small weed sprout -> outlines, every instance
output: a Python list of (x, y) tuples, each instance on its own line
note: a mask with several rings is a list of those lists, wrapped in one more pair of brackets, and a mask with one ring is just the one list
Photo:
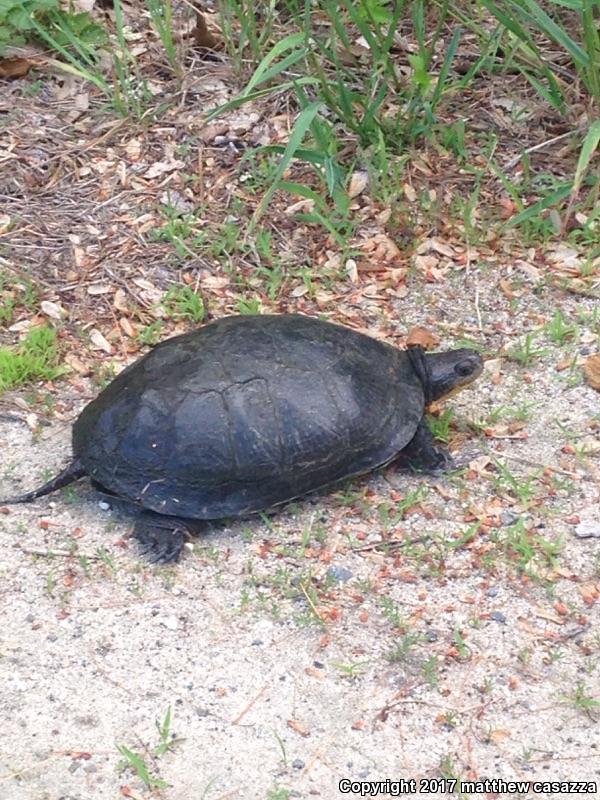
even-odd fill
[(203, 321), (206, 313), (203, 299), (189, 286), (184, 285), (182, 286), (173, 286), (165, 295), (162, 302), (164, 308), (167, 314), (175, 319), (187, 319), (195, 323), (199, 323)]

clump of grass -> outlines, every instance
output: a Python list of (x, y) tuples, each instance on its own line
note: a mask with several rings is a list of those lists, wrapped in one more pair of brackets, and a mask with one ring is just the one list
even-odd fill
[(193, 322), (198, 323), (203, 322), (206, 312), (204, 302), (201, 296), (196, 293), (190, 286), (173, 286), (165, 295), (163, 301), (163, 305), (168, 315), (175, 319), (188, 319)]
[[(146, 762), (145, 757), (131, 750), (126, 745), (117, 745), (117, 749), (123, 757), (118, 766), (119, 771), (130, 769), (145, 785), (151, 791), (164, 789), (168, 787), (168, 783), (163, 779), (152, 773), (151, 768)], [(174, 736), (171, 731), (172, 717), (172, 711), (169, 705), (163, 721), (156, 719), (155, 723), (159, 736), (159, 742), (152, 752), (154, 762), (164, 754), (182, 741)], [(144, 749), (149, 755), (149, 748)]]
[(148, 325), (138, 333), (137, 339), (143, 344), (149, 346), (153, 346), (159, 342), (163, 334), (164, 328), (164, 323), (160, 320), (156, 320), (156, 321)]
[(9, 325), (13, 320), (16, 312), (18, 308), (23, 308), (30, 311), (37, 307), (38, 300), (38, 294), (34, 284), (30, 280), (22, 278), (16, 278), (8, 273), (0, 272), (0, 325)]
[(35, 380), (53, 380), (63, 372), (64, 368), (58, 365), (59, 352), (55, 331), (47, 326), (40, 326), (32, 329), (22, 343), (15, 348), (0, 348), (0, 393)]
[[(561, 51), (561, 66), (566, 63), (575, 72), (595, 103), (600, 105), (600, 34), (596, 23), (597, 4), (588, 0), (579, 0), (570, 3), (556, 2), (552, 4), (543, 4), (534, 0), (483, 0), (483, 5), (498, 21), (503, 29), (507, 41), (513, 43), (509, 50), (509, 58), (522, 72), (539, 94), (558, 110), (562, 110), (566, 101), (566, 82), (558, 79), (560, 72), (556, 64), (548, 61), (546, 49), (538, 43), (540, 39), (550, 42)], [(568, 6), (571, 11), (569, 17), (556, 6)]]

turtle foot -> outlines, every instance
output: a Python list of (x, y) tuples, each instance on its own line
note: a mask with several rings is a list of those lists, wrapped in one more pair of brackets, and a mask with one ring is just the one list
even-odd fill
[(400, 465), (416, 473), (432, 475), (441, 475), (455, 468), (455, 462), (447, 451), (437, 448), (433, 448), (425, 453), (420, 453), (418, 458), (414, 459), (409, 458), (401, 458)]
[(412, 440), (408, 444), (398, 455), (396, 463), (400, 466), (419, 473), (438, 474), (445, 472), (453, 468), (453, 461), (448, 451), (435, 445), (432, 434), (423, 420), (419, 425)]
[(434, 448), (427, 454), (428, 458), (419, 465), (419, 471), (435, 475), (447, 472), (455, 468), (455, 463), (448, 451), (440, 448)]
[(180, 558), (185, 541), (187, 531), (183, 528), (170, 528), (162, 527), (142, 519), (136, 522), (132, 536), (140, 543), (140, 551), (152, 563), (164, 564), (177, 562)]

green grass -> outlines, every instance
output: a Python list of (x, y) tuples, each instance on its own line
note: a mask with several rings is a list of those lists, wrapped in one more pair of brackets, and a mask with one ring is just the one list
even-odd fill
[(22, 343), (14, 348), (0, 348), (0, 393), (17, 387), (30, 382), (40, 380), (44, 381), (53, 380), (65, 371), (59, 364), (59, 350), (55, 330), (46, 326), (41, 326), (32, 329)]
[(268, 790), (266, 796), (266, 800), (289, 800), (291, 796), (291, 790), (285, 788), (279, 787), (275, 787)]
[(567, 323), (560, 309), (557, 309), (552, 318), (544, 327), (546, 334), (551, 341), (556, 344), (562, 344), (569, 339), (573, 338), (576, 332), (576, 326), (571, 323)]
[(206, 312), (204, 302), (201, 296), (196, 293), (190, 286), (182, 285), (184, 286), (175, 286), (168, 290), (163, 299), (162, 304), (167, 314), (175, 320), (186, 319), (198, 324), (204, 320)]
[(424, 636), (418, 632), (408, 632), (400, 637), (396, 642), (393, 647), (386, 655), (386, 659), (391, 663), (396, 663), (405, 661), (408, 657), (410, 652), (417, 644), (422, 643)]
[(560, 698), (564, 701), (567, 702), (577, 709), (588, 714), (597, 713), (600, 709), (600, 700), (594, 698), (582, 682), (579, 682), (577, 685), (573, 694)]
[[(357, 161), (369, 165), (372, 192), (389, 200), (400, 195), (407, 151), (425, 137), (466, 164), (469, 172), (479, 171), (472, 202), (465, 207), (465, 224), (476, 233), (477, 227), (470, 219), (479, 194), (479, 181), (495, 171), (515, 201), (518, 210), (506, 226), (517, 226), (528, 239), (551, 238), (564, 231), (583, 186), (588, 186), (582, 204), (593, 209), (598, 190), (590, 168), (600, 140), (600, 124), (592, 111), (586, 128), (574, 124), (573, 142), (580, 148), (579, 161), (572, 177), (562, 178), (533, 198), (523, 187), (513, 183), (492, 163), (494, 144), (486, 168), (470, 167), (469, 132), (463, 120), (442, 120), (446, 99), (470, 90), (480, 74), (518, 71), (529, 82), (544, 103), (567, 118), (572, 116), (570, 88), (575, 80), (597, 110), (600, 94), (600, 37), (597, 27), (598, 0), (575, 0), (541, 5), (533, 0), (484, 0), (462, 4), (416, 0), (392, 4), (375, 0), (272, 3), (258, 10), (250, 3), (222, 0), (219, 7), (228, 51), (246, 84), (237, 97), (210, 113), (212, 118), (261, 97), (285, 93), (299, 108), (287, 144), (264, 147), (262, 152), (281, 156), (279, 164), (269, 171), (269, 182), (250, 225), (251, 231), (279, 189), (313, 201), (315, 210), (299, 219), (322, 225), (340, 245), (352, 231), (352, 217), (348, 214), (347, 179)], [(475, 33), (480, 47), (476, 60), (463, 76), (453, 71), (465, 27)], [(315, 188), (283, 177), (296, 160), (311, 166), (321, 184)], [(401, 65), (393, 49), (399, 27), (415, 46)], [(342, 155), (349, 140), (353, 141), (351, 158)], [(368, 45), (358, 52), (354, 45), (359, 37)], [(439, 58), (438, 42), (444, 41), (443, 56)], [(568, 4), (570, 21), (562, 7)]]
[(236, 302), (236, 311), (238, 314), (249, 315), (254, 315), (262, 313), (262, 304), (259, 298), (250, 298), (246, 299), (242, 298), (238, 298)]
[[(600, 34), (597, 24), (598, 0), (572, 0), (539, 4), (536, 0), (481, 0), (482, 4), (498, 21), (501, 27), (504, 42), (509, 45), (509, 59), (523, 74), (543, 99), (559, 110), (563, 110), (568, 100), (568, 81), (559, 67), (567, 64), (586, 89), (596, 106), (596, 111), (600, 110)], [(546, 45), (552, 43), (554, 61), (548, 59)], [(564, 13), (565, 7), (571, 11), (569, 15)]]
[(453, 410), (451, 408), (444, 410), (439, 416), (427, 415), (427, 423), (435, 439), (447, 444), (450, 438), (450, 430), (454, 414)]
[(155, 726), (157, 730), (159, 739), (158, 744), (152, 749), (148, 747), (144, 748), (148, 755), (144, 756), (133, 751), (124, 745), (117, 745), (117, 749), (124, 758), (118, 765), (118, 771), (129, 769), (134, 772), (150, 791), (159, 790), (167, 788), (168, 783), (154, 774), (152, 768), (146, 763), (149, 755), (154, 762), (177, 745), (182, 739), (175, 739), (171, 731), (172, 719), (172, 710), (169, 706), (162, 721), (155, 719)]
[(0, 56), (8, 44), (14, 46), (41, 39), (47, 42), (47, 37), (53, 38), (57, 45), (64, 47), (68, 46), (72, 37), (76, 38), (82, 48), (98, 46), (106, 41), (106, 31), (87, 12), (75, 13), (62, 9), (58, 0), (0, 0)]
[(137, 336), (138, 340), (143, 344), (148, 346), (152, 346), (158, 343), (164, 335), (164, 323), (159, 319), (140, 330)]
[[(375, 201), (397, 209), (412, 152), (425, 141), (443, 155), (450, 154), (470, 178), (470, 198), (457, 193), (453, 201), (472, 244), (485, 228), (476, 217), (483, 182), (498, 178), (515, 203), (516, 211), (503, 227), (517, 227), (525, 241), (535, 242), (566, 234), (575, 211), (598, 207), (599, 186), (592, 168), (600, 139), (600, 34), (597, 27), (600, 0), (473, 0), (460, 4), (414, 0), (393, 3), (382, 0), (288, 0), (256, 4), (246, 0), (218, 0), (218, 19), (227, 53), (242, 87), (234, 98), (209, 113), (208, 120), (269, 97), (278, 98), (291, 110), (288, 140), (254, 149), (243, 160), (245, 187), (258, 201), (250, 219), (223, 224), (223, 231), (205, 230), (194, 215), (174, 221), (155, 234), (172, 243), (181, 260), (203, 253), (228, 262), (233, 251), (241, 249), (240, 224), (250, 239), (279, 191), (311, 201), (313, 209), (297, 214), (296, 221), (322, 227), (342, 250), (360, 225), (347, 190), (351, 176), (357, 167), (370, 173), (369, 191)], [(150, 26), (163, 48), (166, 66), (178, 82), (185, 73), (185, 53), (178, 43), (178, 12), (171, 0), (146, 0), (143, 13), (132, 20), (130, 8), (114, 0), (114, 19), (101, 25), (88, 15), (62, 11), (57, 0), (0, 0), (0, 41), (37, 37), (57, 54), (57, 66), (96, 85), (120, 115), (141, 119), (161, 113), (172, 100), (156, 101), (149, 88), (150, 68), (131, 46), (129, 32), (132, 21)], [(507, 72), (520, 74), (550, 113), (562, 116), (572, 129), (571, 144), (579, 157), (570, 174), (560, 174), (551, 184), (534, 186), (528, 181), (529, 157), (525, 152), (519, 182), (501, 171), (502, 158), (493, 158), (498, 144), (491, 132), (486, 143), (454, 109), (486, 78)], [(595, 211), (568, 236), (600, 251)], [(466, 72), (456, 69), (466, 39), (474, 57)], [(112, 66), (110, 77), (99, 67), (101, 51), (109, 50)], [(399, 54), (397, 46), (399, 32), (412, 45)], [(484, 158), (473, 160), (473, 148), (485, 151)], [(439, 208), (431, 202), (430, 217), (439, 218)], [(409, 213), (427, 212), (420, 202)], [(301, 178), (294, 174), (296, 164), (303, 166)]]
[(33, 311), (37, 307), (39, 300), (38, 292), (34, 283), (28, 279), (16, 277), (8, 273), (0, 272), (0, 326), (4, 325), (8, 326), (12, 323), (15, 317), (15, 312), (19, 309), (23, 309), (27, 311)]
[[(92, 83), (108, 98), (117, 113), (141, 119), (153, 109), (153, 98), (141, 65), (128, 43), (128, 30), (130, 19), (126, 18), (121, 0), (114, 0), (114, 27), (109, 21), (105, 25), (89, 13), (65, 10), (57, 0), (0, 0), (0, 55), (9, 43), (13, 46), (30, 42), (41, 42), (59, 58), (52, 58), (53, 67)], [(173, 17), (172, 0), (145, 0), (150, 22), (163, 46), (171, 70), (178, 79), (183, 76), (183, 60), (175, 44), (176, 32)], [(101, 65), (101, 56), (108, 53), (112, 63), (112, 78), (107, 77)]]
[(149, 790), (159, 790), (167, 788), (168, 785), (166, 781), (153, 775), (150, 769), (146, 763), (143, 756), (131, 750), (124, 745), (118, 745), (117, 748), (123, 757), (123, 760), (119, 766), (120, 771), (128, 768), (136, 774)]
[(534, 333), (527, 333), (522, 341), (510, 348), (507, 354), (509, 359), (518, 363), (522, 366), (526, 367), (532, 365), (533, 361), (544, 356), (547, 351), (534, 345)]
[(152, 24), (162, 43), (169, 63), (175, 75), (181, 78), (183, 75), (183, 64), (177, 50), (174, 33), (173, 12), (173, 7), (172, 0), (146, 0), (146, 5), (148, 9)]

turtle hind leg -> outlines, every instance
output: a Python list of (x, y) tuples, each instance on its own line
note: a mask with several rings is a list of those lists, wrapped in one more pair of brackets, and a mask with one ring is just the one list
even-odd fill
[(180, 519), (172, 517), (166, 517), (148, 512), (140, 515), (136, 521), (132, 535), (140, 543), (140, 552), (153, 563), (167, 564), (179, 561), (186, 540), (190, 535), (202, 532), (204, 525), (201, 521)]
[(436, 446), (432, 434), (425, 421), (421, 420), (415, 434), (411, 440), (399, 454), (395, 462), (399, 466), (408, 468), (414, 471), (432, 473), (438, 473), (446, 471), (451, 468), (453, 463), (450, 454), (444, 449)]

